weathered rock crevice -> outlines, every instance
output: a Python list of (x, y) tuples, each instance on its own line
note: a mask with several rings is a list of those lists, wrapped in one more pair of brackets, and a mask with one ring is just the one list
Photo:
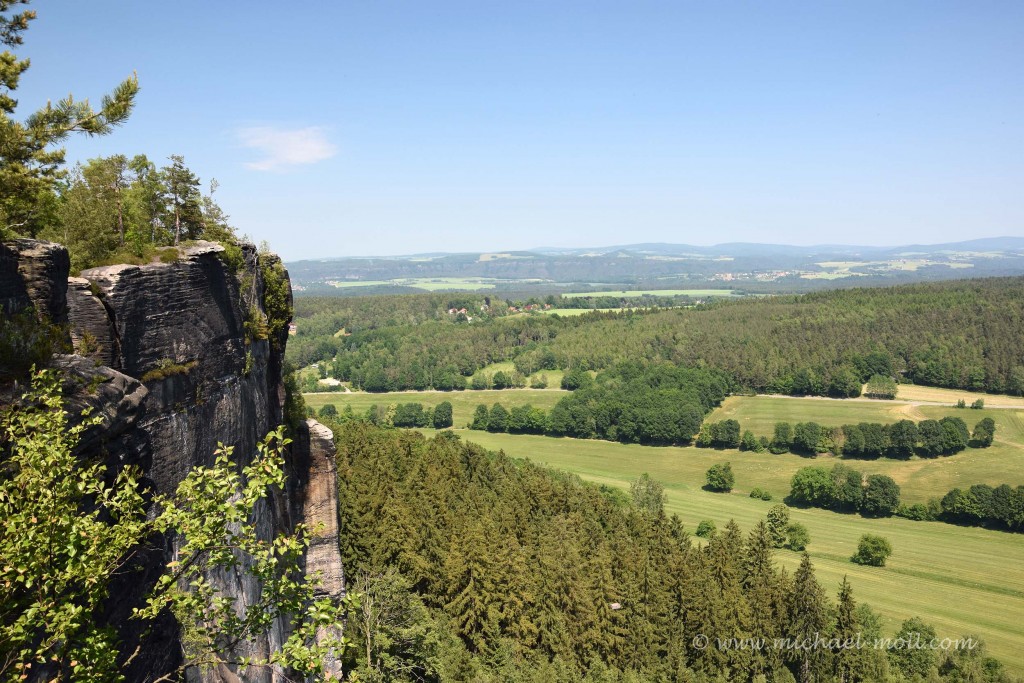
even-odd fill
[[(84, 456), (105, 458), (111, 467), (138, 466), (157, 491), (170, 493), (195, 466), (212, 464), (218, 443), (235, 446), (235, 456), (245, 462), (255, 454), (257, 442), (282, 422), (285, 391), (282, 376), (284, 339), (251, 339), (246, 323), (252, 315), (264, 315), (263, 282), (255, 247), (242, 244), (243, 258), (239, 273), (224, 263), (222, 245), (203, 242), (181, 249), (177, 262), (102, 267), (83, 271), (80, 278), (68, 278), (68, 254), (62, 246), (28, 239), (0, 245), (0, 303), (6, 316), (30, 307), (66, 327), (80, 355), (56, 357), (55, 364), (65, 371), (69, 411), (76, 413), (87, 406), (102, 417), (102, 425), (87, 431), (78, 448)], [(253, 519), (266, 537), (291, 532), (300, 521), (319, 528), (304, 559), (307, 572), (321, 575), (324, 594), (341, 597), (345, 588), (338, 541), (335, 456), (331, 432), (311, 419), (295, 432), (288, 456), (287, 486), (258, 509)], [(141, 648), (126, 675), (130, 681), (157, 677), (181, 663), (181, 649), (173, 619), (166, 619), (145, 637), (130, 632), (133, 626), (120, 624), (127, 640)], [(131, 584), (118, 591), (118, 601), (109, 608), (115, 622), (155, 579), (157, 570), (174, 554), (175, 540), (167, 538), (164, 549), (146, 552)], [(227, 594), (248, 605), (259, 593), (260, 585), (244, 573), (225, 573), (209, 578)], [(246, 646), (247, 654), (261, 655), (286, 638), (286, 624), (278, 623), (269, 636)], [(228, 671), (199, 674), (194, 680), (225, 681), (238, 673)], [(276, 678), (269, 672), (252, 672), (236, 680), (271, 681)]]

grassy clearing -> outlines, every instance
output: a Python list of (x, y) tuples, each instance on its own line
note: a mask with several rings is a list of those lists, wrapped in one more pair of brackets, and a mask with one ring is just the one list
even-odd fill
[(593, 297), (605, 296), (616, 297), (639, 297), (644, 295), (665, 296), (715, 297), (731, 297), (742, 296), (733, 290), (723, 289), (648, 289), (642, 290), (599, 291), (565, 293), (561, 296), (568, 298)]
[[(858, 600), (869, 604), (883, 615), (887, 629), (894, 632), (902, 620), (919, 615), (945, 635), (978, 634), (985, 640), (992, 652), (1018, 674), (1024, 672), (1024, 550), (1021, 535), (898, 519), (875, 520), (811, 509), (792, 511), (793, 520), (806, 524), (813, 540), (809, 548), (821, 582), (833, 596), (843, 576), (849, 576)], [(679, 514), (687, 528), (693, 530), (701, 519), (713, 519), (720, 528), (731, 518), (749, 530), (773, 504), (746, 497), (753, 485), (768, 488), (778, 499), (787, 490), (790, 474), (810, 461), (793, 455), (772, 456), (689, 448), (656, 448), (599, 442), (461, 431), (463, 438), (489, 448), (579, 474), (584, 479), (628, 489), (628, 483), (645, 471), (666, 486), (668, 512)], [(885, 568), (867, 568), (848, 562), (863, 533), (881, 533), (893, 543), (895, 551)], [(701, 490), (706, 469), (713, 463), (731, 460), (739, 488), (733, 494), (713, 494)], [(896, 473), (919, 462), (877, 461), (862, 463), (864, 471), (879, 471), (885, 467)], [(792, 570), (800, 560), (796, 553), (780, 551), (777, 559)], [(960, 463), (960, 469), (973, 470), (959, 455), (945, 460)]]
[(334, 404), (340, 412), (347, 405), (351, 405), (356, 414), (365, 412), (372, 405), (386, 406), (390, 404), (417, 402), (432, 407), (444, 401), (452, 402), (453, 409), (453, 424), (460, 427), (469, 423), (477, 405), (484, 404), (489, 407), (498, 401), (509, 410), (513, 407), (528, 404), (548, 410), (568, 392), (557, 390), (506, 389), (508, 390), (494, 390), (451, 392), (438, 392), (434, 391), (416, 392), (370, 393), (363, 392), (345, 393), (327, 393), (305, 394), (304, 398), (307, 405), (319, 410), (324, 404)]
[(934, 402), (952, 405), (962, 399), (969, 405), (979, 399), (983, 400), (987, 407), (1009, 407), (1024, 408), (1024, 397), (994, 394), (990, 394), (925, 386), (900, 384), (898, 388), (897, 399), (912, 401)]

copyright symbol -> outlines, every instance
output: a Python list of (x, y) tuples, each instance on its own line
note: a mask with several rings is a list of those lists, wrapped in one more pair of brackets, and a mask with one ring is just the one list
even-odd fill
[(697, 634), (693, 639), (692, 643), (693, 647), (699, 650), (705, 650), (709, 643), (709, 640), (707, 636), (703, 634)]

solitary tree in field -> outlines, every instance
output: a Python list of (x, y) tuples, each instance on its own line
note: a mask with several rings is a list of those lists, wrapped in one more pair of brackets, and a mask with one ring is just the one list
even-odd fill
[(887, 559), (892, 553), (892, 546), (886, 538), (878, 535), (865, 534), (860, 539), (856, 553), (851, 557), (851, 561), (858, 564), (873, 566), (884, 566)]
[(732, 490), (735, 482), (735, 478), (731, 468), (731, 463), (719, 463), (708, 469), (706, 473), (707, 487), (710, 490), (720, 492), (728, 492)]

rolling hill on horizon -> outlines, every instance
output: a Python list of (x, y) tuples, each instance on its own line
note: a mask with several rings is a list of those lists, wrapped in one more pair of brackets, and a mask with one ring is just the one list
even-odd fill
[(298, 293), (353, 295), (358, 294), (413, 292), (427, 290), (484, 290), (548, 293), (633, 287), (646, 289), (719, 288), (758, 292), (793, 292), (830, 287), (867, 286), (970, 277), (1024, 275), (1024, 237), (1004, 236), (928, 245), (877, 246), (828, 244), (805, 246), (747, 243), (728, 243), (709, 246), (662, 243), (645, 243), (579, 248), (543, 247), (522, 251), (409, 254), (401, 256), (354, 256), (295, 261), (286, 263)]

